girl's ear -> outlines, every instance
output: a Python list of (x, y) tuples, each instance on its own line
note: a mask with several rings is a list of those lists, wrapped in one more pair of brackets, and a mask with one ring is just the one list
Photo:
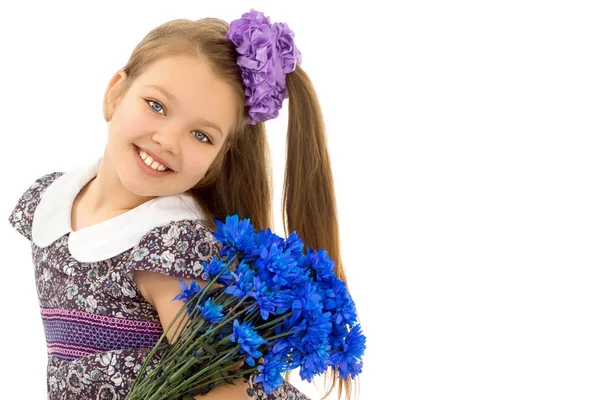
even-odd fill
[(112, 77), (109, 83), (105, 92), (103, 104), (103, 109), (105, 121), (109, 122), (112, 117), (120, 96), (122, 95), (121, 90), (121, 86), (124, 82), (126, 77), (126, 73), (122, 70), (120, 70)]

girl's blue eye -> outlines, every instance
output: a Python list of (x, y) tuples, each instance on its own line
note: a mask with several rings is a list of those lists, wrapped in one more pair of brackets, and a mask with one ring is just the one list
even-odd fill
[(159, 103), (155, 101), (149, 100), (147, 100), (148, 103), (152, 109), (154, 111), (161, 114), (164, 114), (164, 110), (162, 105)]
[(194, 136), (199, 140), (205, 142), (209, 142), (210, 144), (210, 140), (208, 136), (204, 133), (200, 131), (194, 131)]

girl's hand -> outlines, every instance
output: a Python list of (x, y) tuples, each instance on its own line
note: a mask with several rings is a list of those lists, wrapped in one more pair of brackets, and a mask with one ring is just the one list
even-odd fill
[(212, 389), (208, 394), (204, 395), (198, 395), (193, 398), (199, 400), (250, 400), (254, 398), (254, 397), (249, 396), (247, 390), (249, 387), (248, 383), (241, 379), (236, 380), (234, 385), (224, 384)]

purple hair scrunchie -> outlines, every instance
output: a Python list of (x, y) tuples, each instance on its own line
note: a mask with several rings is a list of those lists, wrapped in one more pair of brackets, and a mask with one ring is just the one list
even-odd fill
[(252, 9), (249, 13), (242, 14), (242, 18), (232, 21), (229, 29), (225, 36), (235, 44), (238, 54), (237, 63), (242, 69), (242, 79), (245, 86), (246, 104), (249, 108), (249, 124), (253, 125), (277, 117), (282, 106), (283, 100), (287, 98), (288, 94), (285, 82), (285, 75), (295, 70), (297, 64), (301, 64), (301, 54), (294, 43), (294, 32), (284, 23), (277, 23), (271, 24), (269, 18), (262, 13)]

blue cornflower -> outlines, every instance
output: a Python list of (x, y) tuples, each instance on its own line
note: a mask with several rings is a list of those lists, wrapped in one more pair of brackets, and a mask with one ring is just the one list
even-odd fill
[(268, 353), (264, 358), (264, 363), (258, 366), (259, 375), (253, 379), (254, 384), (262, 382), (267, 395), (279, 387), (283, 381), (282, 373), (285, 372), (285, 362), (283, 362), (278, 354)]
[(311, 382), (313, 377), (326, 371), (328, 365), (330, 348), (328, 344), (323, 344), (312, 351), (304, 355), (300, 362), (300, 375), (302, 379)]
[(343, 343), (341, 351), (333, 352), (331, 355), (331, 365), (339, 368), (339, 374), (345, 378), (349, 375), (353, 378), (362, 371), (362, 357), (366, 348), (366, 339), (361, 331), (361, 327), (357, 324), (349, 331)]
[(284, 252), (282, 248), (275, 243), (272, 243), (270, 247), (261, 246), (260, 250), (259, 257), (255, 264), (259, 271), (259, 275), (263, 281), (270, 283), (271, 281), (275, 285), (288, 285), (298, 270), (296, 261), (289, 252)]
[[(279, 338), (275, 340), (273, 346), (268, 354), (279, 354), (284, 361), (286, 366), (284, 370), (292, 370), (300, 366), (301, 361), (304, 353), (294, 346), (287, 337)], [(276, 333), (279, 334), (289, 332), (291, 330), (281, 326), (276, 329)]]
[(235, 270), (236, 271), (231, 273), (235, 281), (225, 289), (225, 292), (234, 296), (240, 299), (248, 295), (254, 289), (253, 285), (253, 280), (255, 276), (255, 272), (250, 266), (250, 265), (242, 261)]
[[(287, 338), (283, 337), (278, 339), (277, 340), (273, 346), (270, 353), (268, 354), (280, 354), (284, 355), (290, 353), (290, 352), (293, 348), (293, 347)], [(281, 333), (283, 332), (278, 332)]]
[(348, 325), (352, 326), (356, 323), (357, 319), (355, 304), (347, 290), (346, 283), (336, 278), (331, 283), (331, 289), (334, 295), (334, 303), (330, 297), (326, 303), (326, 310), (331, 311), (333, 315), (333, 323), (340, 325)]
[(212, 280), (215, 276), (219, 275), (217, 283), (227, 286), (231, 284), (234, 279), (230, 269), (228, 269), (226, 264), (216, 257), (213, 257), (209, 263), (204, 263), (204, 270), (205, 276), (203, 277), (207, 280)]
[(268, 227), (267, 230), (261, 230), (254, 236), (256, 247), (258, 248), (263, 247), (270, 248), (272, 244), (276, 244), (278, 247), (284, 245), (284, 239), (274, 233)]
[(309, 248), (306, 255), (305, 261), (312, 273), (311, 275), (316, 282), (331, 282), (335, 277), (334, 270), (335, 262), (330, 258), (325, 250), (321, 248), (318, 252)]
[(294, 230), (288, 237), (285, 241), (284, 250), (289, 251), (291, 255), (295, 258), (301, 258), (304, 254), (304, 244), (295, 231)]
[(347, 325), (341, 324), (337, 324), (333, 323), (332, 326), (332, 330), (329, 336), (329, 342), (333, 348), (338, 348), (342, 347), (345, 339), (348, 333)]
[(306, 335), (303, 339), (303, 344), (305, 348), (316, 347), (327, 341), (327, 339), (332, 329), (331, 314), (327, 313), (315, 312), (313, 311), (306, 331)]
[(294, 298), (295, 298), (291, 289), (280, 289), (274, 292), (273, 304), (275, 305), (276, 309), (275, 313), (279, 315), (283, 314), (287, 312), (291, 309)]
[(336, 300), (336, 295), (331, 285), (334, 284), (335, 281), (328, 284), (324, 284), (322, 283), (318, 285), (319, 289), (319, 293), (321, 294), (323, 303), (323, 310), (330, 311), (335, 310), (337, 305)]
[(318, 310), (306, 314), (305, 317), (299, 320), (294, 324), (290, 326), (293, 331), (292, 335), (288, 335), (288, 339), (293, 346), (304, 353), (310, 353), (325, 343), (329, 343), (328, 338), (332, 330), (332, 324), (330, 319), (331, 315), (330, 313), (322, 313)]
[(244, 256), (254, 257), (257, 252), (254, 240), (254, 228), (249, 219), (247, 218), (240, 221), (238, 214), (231, 216), (227, 216), (224, 224), (220, 221), (215, 221), (216, 227), (216, 232), (212, 232), (214, 237), (223, 244), (221, 252), (222, 256), (234, 255), (236, 252)]
[(184, 280), (179, 280), (180, 285), (182, 288), (182, 292), (172, 299), (174, 300), (173, 301), (177, 300), (181, 300), (185, 303), (187, 303), (190, 297), (197, 293), (201, 290), (200, 286), (194, 281), (191, 281), (191, 283), (189, 289), (187, 285)]
[(220, 322), (225, 318), (222, 312), (223, 305), (218, 305), (213, 303), (211, 299), (207, 299), (203, 305), (197, 306), (205, 320), (211, 323)]
[(276, 308), (274, 301), (276, 296), (274, 292), (270, 290), (269, 286), (264, 282), (262, 282), (258, 276), (254, 276), (253, 281), (253, 290), (248, 293), (249, 296), (254, 298), (260, 310), (261, 317), (265, 320), (269, 317), (270, 314), (275, 314)]
[(294, 323), (304, 312), (311, 313), (316, 311), (320, 311), (323, 307), (322, 298), (318, 290), (317, 285), (309, 281), (295, 293), (292, 305), (293, 314), (290, 318), (290, 323)]
[(240, 344), (242, 348), (240, 353), (249, 355), (245, 358), (247, 365), (254, 366), (255, 364), (255, 358), (259, 358), (263, 355), (258, 349), (261, 345), (267, 342), (255, 331), (253, 326), (250, 323), (246, 322), (239, 323), (237, 319), (235, 319), (233, 327), (233, 332), (230, 338), (231, 342)]

